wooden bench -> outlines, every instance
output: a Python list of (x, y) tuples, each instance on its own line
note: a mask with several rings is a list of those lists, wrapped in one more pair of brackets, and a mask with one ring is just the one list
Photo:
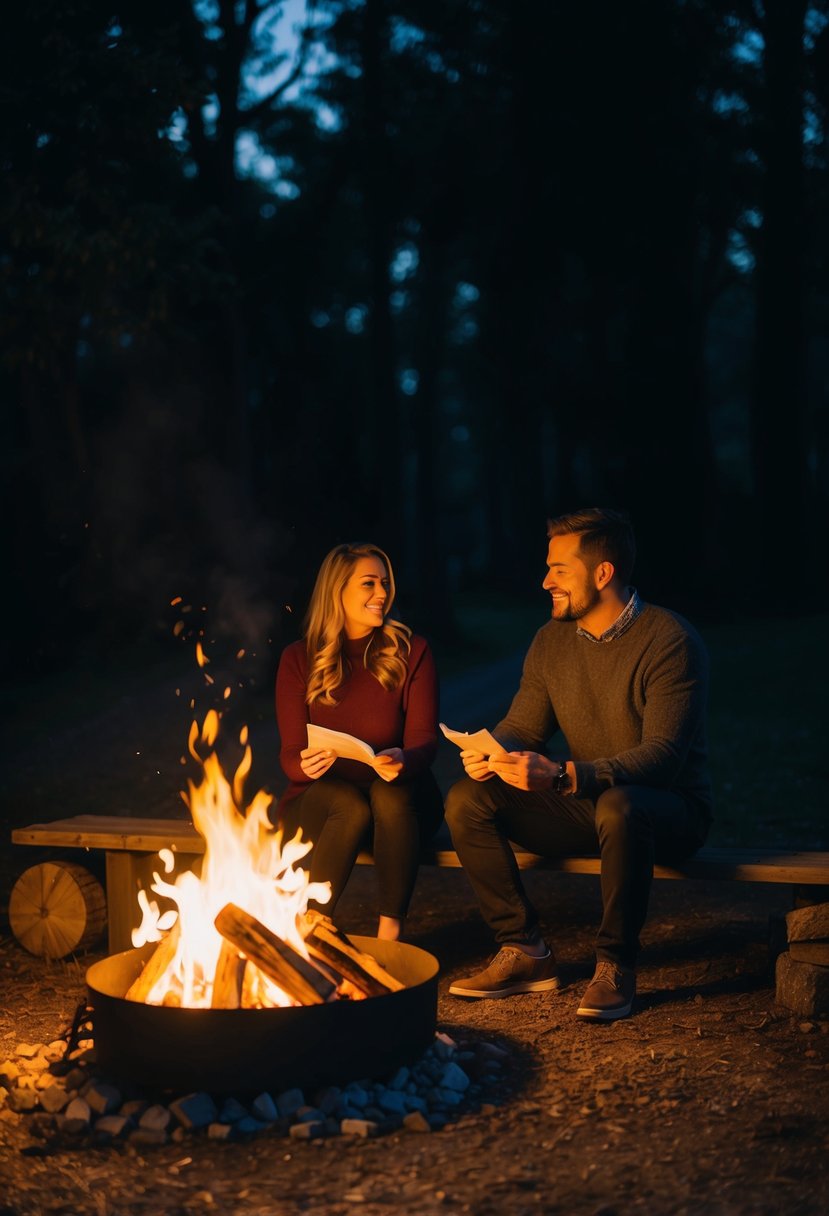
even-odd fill
[[(175, 868), (165, 879), (172, 882), (178, 872), (199, 867), (205, 841), (189, 820), (132, 818), (86, 815), (13, 829), (12, 840), (15, 844), (74, 850), (102, 850), (104, 854), (108, 939), (110, 953), (130, 948), (132, 930), (141, 920), (137, 896), (139, 889), (146, 889), (151, 899), (157, 897), (149, 890), (154, 871), (160, 871), (159, 850), (168, 847), (175, 855)], [(827, 891), (816, 899), (829, 898), (829, 852), (710, 847), (678, 865), (656, 865), (655, 878), (789, 884), (793, 887), (826, 887)], [(599, 858), (590, 856), (544, 857), (515, 848), (517, 863), (521, 868), (593, 875), (599, 874)], [(460, 868), (458, 856), (449, 846), (449, 837), (444, 825), (432, 846), (420, 856), (423, 865)], [(371, 853), (360, 853), (358, 864), (373, 864)]]

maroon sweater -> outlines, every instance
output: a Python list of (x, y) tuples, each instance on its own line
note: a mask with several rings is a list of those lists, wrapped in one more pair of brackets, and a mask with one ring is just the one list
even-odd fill
[[(367, 639), (344, 642), (344, 652), (352, 667), (344, 684), (335, 693), (337, 706), (324, 706), (318, 701), (309, 707), (305, 701), (307, 682), (306, 642), (302, 639), (287, 646), (281, 656), (276, 679), (276, 714), (281, 747), (280, 762), (289, 784), (279, 799), (280, 808), (312, 784), (300, 768), (300, 752), (307, 747), (307, 722), (354, 735), (369, 744), (375, 752), (393, 747), (402, 747), (404, 767), (396, 781), (410, 780), (429, 768), (436, 755), (438, 740), (438, 685), (434, 658), (425, 639), (413, 634), (406, 678), (398, 688), (388, 692), (362, 664)], [(362, 762), (338, 758), (327, 772), (367, 789), (376, 776), (375, 770)]]

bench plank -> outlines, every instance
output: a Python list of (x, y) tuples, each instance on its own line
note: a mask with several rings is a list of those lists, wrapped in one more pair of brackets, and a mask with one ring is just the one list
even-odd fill
[(151, 819), (93, 815), (82, 815), (48, 823), (31, 825), (12, 830), (12, 842), (21, 844), (87, 849), (91, 848), (120, 851), (155, 852), (164, 847), (191, 853), (204, 853), (204, 839), (190, 820), (157, 818)]
[[(13, 829), (12, 841), (21, 844), (142, 853), (157, 853), (163, 846), (188, 855), (204, 854), (204, 839), (188, 819), (150, 819), (92, 815), (81, 816)], [(829, 884), (829, 853), (800, 850), (706, 847), (687, 860), (675, 865), (656, 865), (654, 875), (658, 878), (786, 883), (796, 885)], [(542, 857), (515, 847), (519, 868), (586, 874), (599, 874), (599, 857)], [(460, 862), (454, 850), (431, 846), (423, 851), (421, 864), (460, 869)], [(373, 864), (372, 854), (365, 852), (358, 857), (358, 864)]]

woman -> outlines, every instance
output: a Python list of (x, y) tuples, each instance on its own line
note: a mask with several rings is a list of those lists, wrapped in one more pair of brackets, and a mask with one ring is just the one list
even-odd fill
[[(443, 817), (442, 795), (430, 767), (437, 752), (438, 687), (434, 660), (427, 642), (389, 615), (396, 592), (390, 558), (375, 545), (338, 544), (321, 563), (306, 615), (302, 639), (284, 648), (276, 678), (276, 713), (281, 745), (280, 762), (289, 783), (279, 801), (277, 816), (287, 840), (300, 828), (304, 839), (314, 842), (310, 858), (310, 881), (330, 882), (332, 895), (324, 910), (331, 915), (363, 847), (373, 848), (379, 906), (378, 938), (396, 940), (400, 936), (417, 875), (419, 847), (435, 833)], [(338, 757), (333, 750), (308, 746), (307, 723), (350, 734), (369, 744), (376, 754), (371, 763)]]

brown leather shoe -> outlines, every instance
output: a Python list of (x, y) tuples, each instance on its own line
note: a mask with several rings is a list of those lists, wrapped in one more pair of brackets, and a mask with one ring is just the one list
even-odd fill
[(632, 1010), (636, 987), (636, 974), (633, 968), (619, 966), (609, 961), (598, 961), (593, 977), (584, 994), (577, 1010), (577, 1016), (590, 1019), (607, 1021), (620, 1019), (629, 1016)]
[(503, 946), (483, 971), (452, 983), (448, 990), (451, 995), (475, 998), (499, 998), (513, 994), (555, 990), (560, 986), (555, 959), (551, 950), (541, 958), (532, 957), (516, 947)]

